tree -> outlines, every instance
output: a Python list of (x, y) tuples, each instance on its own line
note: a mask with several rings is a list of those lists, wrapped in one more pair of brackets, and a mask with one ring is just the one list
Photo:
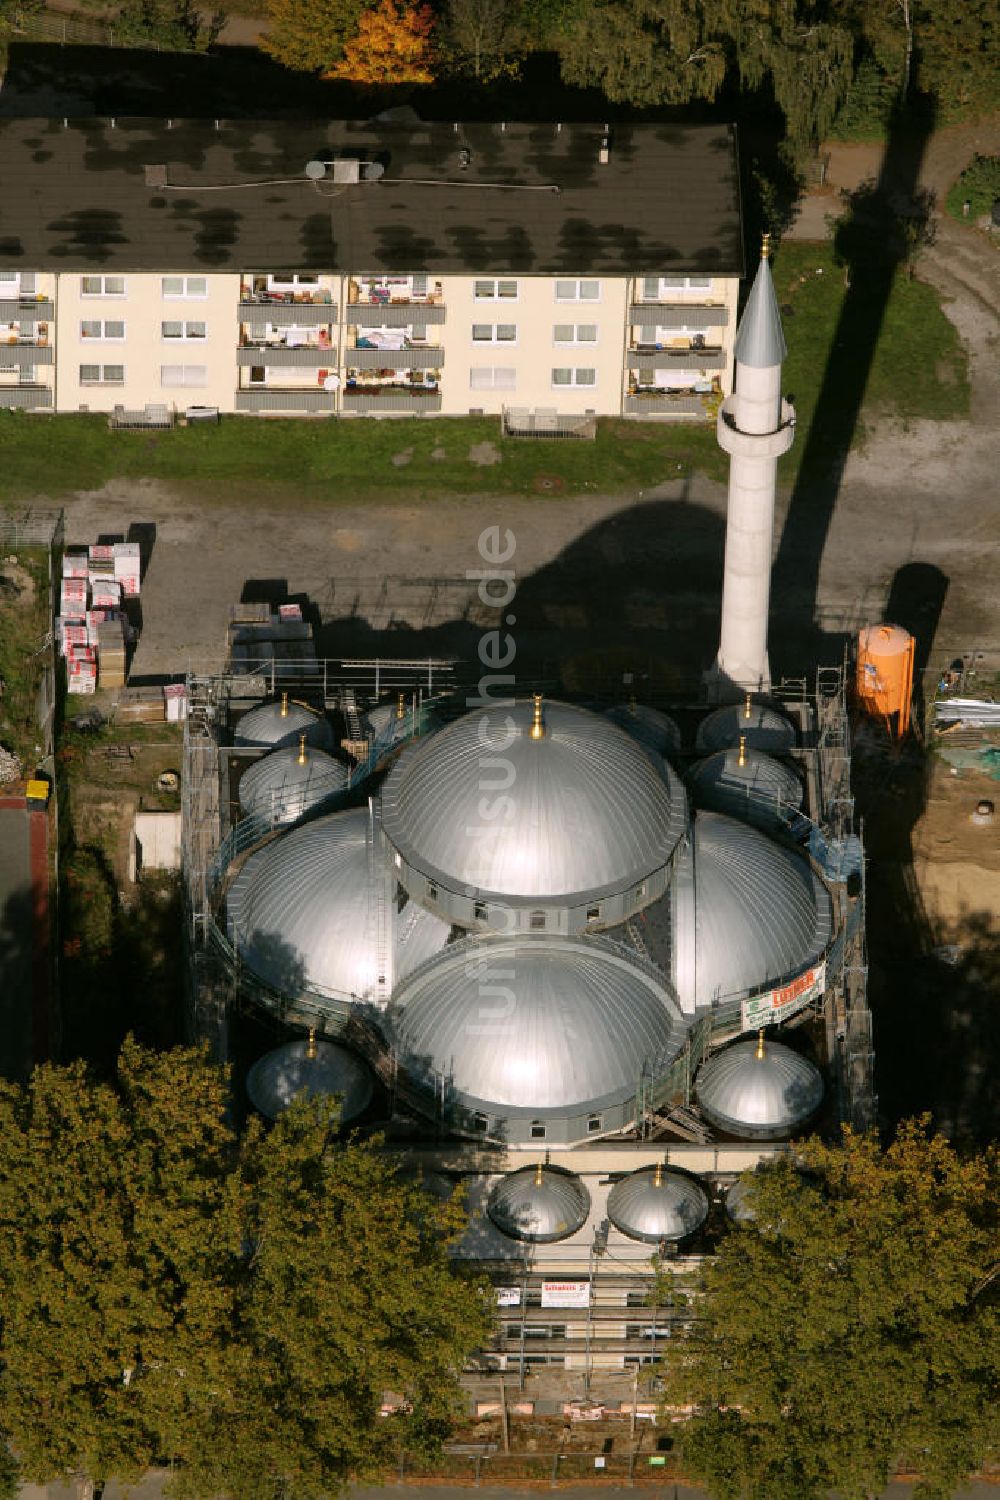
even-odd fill
[[(268, 1134), (250, 1130), (243, 1159), (248, 1257), (238, 1305), (239, 1337), (226, 1390), (203, 1408), (181, 1444), (185, 1491), (240, 1499), (288, 1492), (303, 1500), (330, 1495), (348, 1479), (377, 1478), (401, 1448), (432, 1453), (452, 1426), (462, 1361), (489, 1337), (491, 1303), (481, 1285), (462, 1276), (447, 1259), (447, 1248), (465, 1222), (461, 1206), (440, 1202), (401, 1178), (377, 1143), (337, 1145), (332, 1138), (337, 1112), (329, 1100), (300, 1100), (287, 1110)], [(379, 1420), (386, 1391), (401, 1395), (407, 1406), (398, 1416)]]
[(453, 72), (470, 76), (479, 83), (489, 83), (503, 76), (515, 74), (525, 49), (525, 29), (518, 0), (445, 0), (443, 49)]
[(225, 1119), (226, 1079), (198, 1050), (153, 1055), (127, 1042), (115, 1086), (92, 1082), (82, 1065), (36, 1068), (27, 1088), (0, 1083), (0, 1408), (26, 1478), (42, 1481), (75, 1473), (93, 1481), (136, 1476), (163, 1451), (162, 1438), (181, 1387), (191, 1392), (232, 1320), (225, 1292), (228, 1265), (239, 1251), (238, 1218), (228, 1201), (227, 1165), (234, 1139)]
[(262, 49), (286, 67), (303, 71), (318, 72), (329, 68), (342, 56), (345, 43), (356, 31), (364, 6), (363, 0), (267, 0), (268, 30), (260, 42)]
[(720, 1500), (818, 1500), (834, 1489), (848, 1500), (860, 1500), (883, 1487), (896, 1460), (923, 1474), (920, 1493), (944, 1498), (998, 1446), (1000, 1320), (993, 1292), (998, 1259), (998, 1158), (995, 1151), (963, 1161), (943, 1137), (929, 1135), (927, 1119), (902, 1125), (893, 1144), (883, 1152), (874, 1138), (847, 1134), (841, 1146), (812, 1141), (750, 1178), (754, 1222), (734, 1230), (704, 1274), (695, 1322), (664, 1368), (666, 1401), (696, 1409), (680, 1433), (684, 1461)]
[(374, 8), (364, 11), (359, 18), (357, 34), (345, 44), (341, 59), (323, 74), (327, 78), (348, 80), (361, 84), (384, 85), (433, 82), (434, 54), (431, 43), (435, 15), (428, 4), (407, 5), (401, 0), (381, 0)]

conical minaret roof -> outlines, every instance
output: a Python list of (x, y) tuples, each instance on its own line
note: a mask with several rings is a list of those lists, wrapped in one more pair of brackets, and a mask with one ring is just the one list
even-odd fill
[(765, 236), (760, 264), (739, 324), (734, 345), (735, 358), (739, 364), (755, 368), (766, 368), (780, 366), (788, 353), (782, 329), (779, 307), (770, 270), (768, 237)]

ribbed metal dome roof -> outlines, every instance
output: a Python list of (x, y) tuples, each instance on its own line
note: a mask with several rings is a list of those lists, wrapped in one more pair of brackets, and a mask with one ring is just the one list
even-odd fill
[(743, 703), (725, 705), (713, 711), (699, 724), (696, 734), (696, 748), (706, 752), (738, 747), (741, 737), (745, 737), (748, 748), (782, 755), (794, 747), (796, 737), (793, 725), (783, 714), (763, 704), (751, 702), (749, 708)]
[(676, 860), (669, 900), (672, 926), (671, 979), (686, 1011), (795, 977), (823, 954), (833, 929), (830, 896), (803, 857), (743, 823), (716, 813), (699, 812), (694, 819), (692, 837)]
[(397, 992), (394, 1028), (400, 1053), (418, 1074), (446, 1077), (467, 1108), (493, 1113), (561, 1114), (633, 1097), (645, 1065), (664, 1068), (681, 1049), (685, 1028), (667, 986), (598, 939), (525, 937), (457, 943)]
[(641, 1168), (615, 1184), (608, 1195), (607, 1212), (612, 1224), (630, 1238), (651, 1243), (667, 1240), (680, 1240), (694, 1233), (706, 1219), (709, 1211), (709, 1200), (704, 1190), (693, 1177), (676, 1169), (659, 1165)]
[(262, 757), (244, 772), (239, 785), (239, 803), (245, 815), (261, 817), (276, 825), (294, 822), (308, 810), (347, 787), (348, 775), (346, 766), (322, 750), (287, 746)]
[(422, 734), (433, 732), (439, 725), (439, 718), (432, 706), (417, 707), (415, 725), (413, 708), (407, 698), (400, 716), (397, 703), (382, 703), (364, 713), (363, 720), (367, 731), (379, 742), (395, 743), (410, 736), (415, 732)]
[(487, 1205), (488, 1215), (499, 1230), (510, 1238), (536, 1243), (554, 1242), (572, 1235), (586, 1222), (590, 1209), (590, 1196), (579, 1177), (561, 1168), (538, 1164), (506, 1174), (492, 1189)]
[[(409, 864), (433, 881), (466, 896), (540, 900), (571, 897), (591, 899), (625, 890), (666, 864), (686, 825), (686, 797), (678, 779), (623, 731), (602, 716), (558, 701), (543, 704), (544, 734), (532, 739), (533, 705), (522, 702), (511, 708), (495, 706), (467, 715), (402, 754), (383, 789), (382, 824), (387, 838)], [(481, 811), (484, 800), (501, 808), (489, 822)]]
[(741, 1224), (752, 1222), (756, 1219), (756, 1211), (749, 1205), (749, 1186), (747, 1182), (741, 1179), (730, 1187), (726, 1195), (725, 1205), (727, 1214), (734, 1223)]
[(250, 1068), (246, 1080), (246, 1090), (252, 1104), (260, 1113), (273, 1120), (302, 1093), (310, 1097), (340, 1095), (340, 1120), (344, 1125), (365, 1112), (371, 1102), (374, 1091), (372, 1075), (364, 1063), (345, 1048), (328, 1042), (297, 1039), (265, 1054)]
[(289, 701), (286, 697), (261, 705), (244, 715), (235, 726), (234, 741), (235, 746), (278, 747), (298, 744), (300, 734), (306, 732), (308, 745), (331, 750), (334, 740), (332, 729), (326, 718), (298, 703)]
[(679, 727), (669, 715), (651, 706), (631, 702), (618, 704), (605, 710), (605, 716), (622, 728), (641, 744), (661, 755), (671, 758), (679, 754), (681, 749), (681, 735)]
[(695, 798), (700, 805), (762, 826), (773, 826), (786, 821), (803, 806), (804, 794), (799, 778), (791, 767), (759, 750), (732, 748), (719, 751), (691, 767), (689, 782)]
[(742, 1040), (709, 1057), (698, 1072), (695, 1087), (700, 1111), (711, 1124), (728, 1134), (749, 1139), (779, 1138), (792, 1134), (816, 1112), (823, 1098), (823, 1079), (814, 1064), (784, 1044), (760, 1039)]
[[(369, 853), (369, 815), (365, 808), (332, 814), (288, 831), (252, 853), (232, 883), (227, 900), (229, 931), (244, 962), (261, 980), (292, 996), (306, 989), (338, 998), (367, 998), (377, 990), (379, 963), (375, 920), (376, 902)], [(383, 903), (391, 929), (396, 982), (445, 946), (450, 927), (411, 902), (398, 914), (391, 899)]]

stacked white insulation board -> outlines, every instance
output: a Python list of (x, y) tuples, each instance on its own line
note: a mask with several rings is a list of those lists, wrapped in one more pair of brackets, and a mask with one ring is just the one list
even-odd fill
[(71, 549), (64, 554), (59, 614), (57, 628), (60, 649), (67, 662), (67, 684), (69, 693), (84, 694), (95, 693), (99, 681), (102, 687), (125, 686), (126, 649), (132, 634), (125, 609), (128, 600), (139, 596), (141, 560), (139, 543), (120, 542), (93, 545), (86, 549)]

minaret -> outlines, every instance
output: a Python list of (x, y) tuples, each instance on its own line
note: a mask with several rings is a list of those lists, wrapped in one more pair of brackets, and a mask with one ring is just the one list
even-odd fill
[(715, 663), (705, 678), (709, 695), (717, 701), (736, 697), (746, 691), (768, 691), (770, 687), (767, 634), (777, 459), (791, 447), (794, 434), (794, 410), (781, 396), (781, 366), (787, 352), (769, 262), (769, 236), (763, 236), (760, 264), (736, 334), (734, 394), (722, 402), (716, 432), (720, 446), (730, 455), (730, 465), (720, 646)]

